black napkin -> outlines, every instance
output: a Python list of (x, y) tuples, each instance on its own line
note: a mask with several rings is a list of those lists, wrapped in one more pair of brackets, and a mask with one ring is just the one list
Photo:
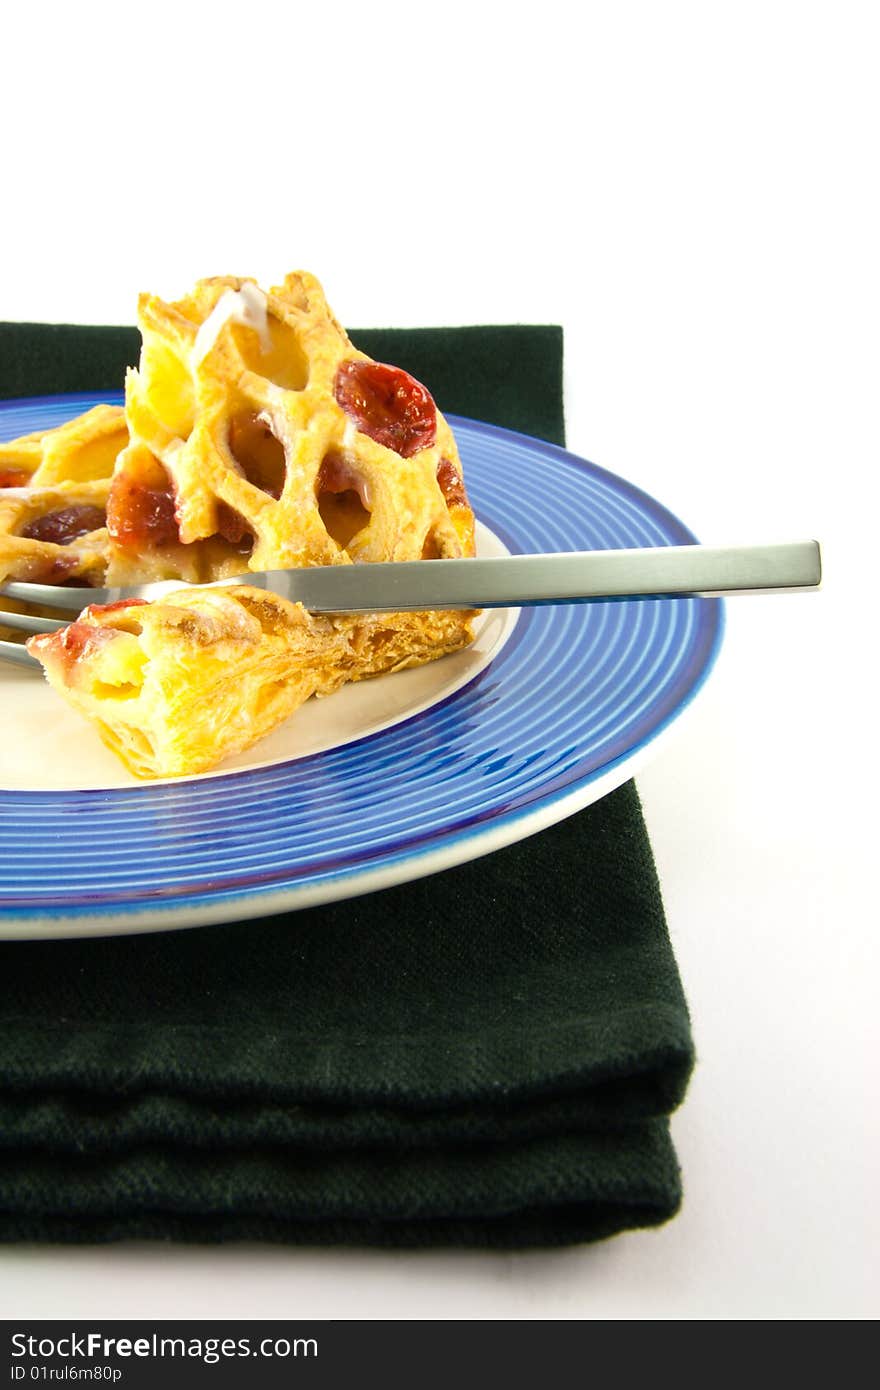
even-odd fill
[[(665, 1221), (678, 1209), (681, 1181), (666, 1118), (683, 1096), (693, 1059), (689, 1022), (635, 787), (631, 782), (559, 825), (472, 863), (376, 894), (270, 919), (146, 936), (0, 944), (0, 1235), (4, 1240), (93, 1242), (135, 1237), (206, 1241), (245, 1239), (316, 1244), (519, 1247), (583, 1241)], [(371, 355), (403, 366), (427, 383), (442, 409), (485, 419), (562, 443), (562, 332), (553, 326), (355, 331), (354, 340)], [(127, 329), (0, 324), (0, 396), (117, 388), (138, 351), (137, 333)]]

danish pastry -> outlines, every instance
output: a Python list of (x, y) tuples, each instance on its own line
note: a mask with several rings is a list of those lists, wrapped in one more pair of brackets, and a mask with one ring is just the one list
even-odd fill
[(41, 661), (50, 684), (95, 725), (103, 741), (137, 777), (174, 776), (208, 771), (224, 758), (249, 747), (285, 719), (310, 696), (330, 694), (344, 683), (422, 663), (464, 645), (465, 628), (448, 623), (449, 613), (400, 615), (393, 629), (386, 628), (387, 614), (322, 617), (261, 589), (237, 585), (219, 588), (193, 587), (177, 591), (158, 603), (128, 602), (88, 607), (76, 622), (56, 632), (31, 638), (27, 648)]
[(0, 445), (0, 578), (49, 583), (68, 581), (98, 585), (104, 582), (107, 552), (106, 507), (116, 457), (129, 440), (123, 408), (100, 405), (61, 426)]
[(454, 436), (426, 389), (401, 369), (374, 361), (356, 349), (329, 309), (317, 279), (297, 271), (266, 294), (250, 279), (223, 277), (199, 281), (190, 296), (169, 304), (150, 294), (139, 297), (138, 316), (143, 342), (139, 366), (126, 374), (124, 411), (100, 406), (59, 429), (16, 441), (0, 450), (0, 577), (117, 585), (176, 578), (193, 585), (241, 575), (244, 587), (183, 590), (167, 602), (118, 610), (92, 607), (66, 630), (28, 642), (52, 684), (86, 715), (137, 776), (171, 776), (205, 770), (264, 735), (312, 693), (325, 694), (344, 682), (431, 660), (470, 642), (473, 613), (448, 612), (317, 619), (292, 604), (246, 587), (247, 571), (474, 555), (474, 525)]
[(224, 278), (200, 281), (190, 297), (169, 305), (151, 295), (140, 296), (138, 317), (144, 343), (139, 367), (127, 375), (125, 414), (131, 440), (117, 460), (108, 505), (108, 579), (113, 585), (148, 578), (180, 578), (195, 582), (252, 571), (308, 565), (441, 558), (473, 553), (473, 517), (464, 497), (460, 462), (452, 433), (427, 391), (404, 371), (372, 361), (356, 350), (330, 311), (316, 278), (298, 271), (266, 295), (252, 280)]

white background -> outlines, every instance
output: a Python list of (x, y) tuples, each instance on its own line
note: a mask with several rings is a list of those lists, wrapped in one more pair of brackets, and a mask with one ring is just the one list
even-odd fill
[(407, 1255), (250, 1248), (0, 1248), (0, 1307), (6, 1317), (702, 1318), (871, 1319), (878, 1314), (876, 749), (877, 420), (880, 314), (876, 5), (847, 3), (416, 4), (281, 6), (253, 0), (244, 5), (32, 6), (6, 21), (3, 103), (2, 319), (131, 323), (138, 289), (175, 297), (201, 274), (251, 274), (270, 284), (294, 267), (313, 269), (349, 326), (556, 321), (564, 326), (569, 447), (654, 493), (709, 543), (817, 537), (824, 542), (826, 581), (822, 594), (730, 601), (725, 650), (704, 697), (639, 779), (700, 1056), (692, 1087), (673, 1125), (687, 1193), (682, 1213), (664, 1229), (555, 1253)]

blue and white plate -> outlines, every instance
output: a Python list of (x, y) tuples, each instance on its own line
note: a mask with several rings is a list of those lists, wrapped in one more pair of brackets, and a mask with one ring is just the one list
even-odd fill
[[(278, 732), (213, 775), (146, 785), (128, 777), (91, 730), (51, 692), (39, 673), (0, 664), (0, 835), (0, 934), (9, 937), (84, 935), (186, 927), (227, 920), (245, 920), (379, 889), (470, 860), (538, 831), (591, 803), (633, 775), (705, 681), (720, 645), (723, 609), (719, 600), (681, 599), (547, 607), (486, 616), (474, 649), (421, 668), (353, 686), (303, 708)], [(682, 544), (695, 539), (677, 518), (641, 490), (553, 445), (481, 423), (450, 416), (459, 444), (471, 500), (480, 522), (481, 553), (531, 552)], [(0, 404), (0, 436), (5, 439), (60, 423), (110, 396), (78, 395)]]

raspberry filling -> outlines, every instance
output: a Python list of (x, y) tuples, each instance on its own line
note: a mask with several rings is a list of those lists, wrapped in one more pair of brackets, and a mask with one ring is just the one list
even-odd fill
[(469, 506), (463, 479), (459, 470), (453, 462), (444, 456), (440, 461), (437, 471), (437, 481), (448, 507)]
[(406, 458), (433, 444), (436, 436), (436, 407), (428, 390), (402, 369), (370, 361), (349, 360), (341, 364), (335, 377), (334, 392), (336, 401), (362, 432), (380, 444)]
[(106, 519), (103, 509), (88, 505), (72, 505), (37, 518), (26, 525), (19, 534), (24, 538), (61, 545), (67, 545), (82, 536), (104, 527)]
[(253, 548), (255, 538), (252, 530), (245, 519), (233, 508), (226, 503), (220, 501), (217, 508), (217, 534), (219, 535), (242, 554), (248, 554)]
[(59, 661), (65, 674), (69, 676), (71, 667), (83, 658), (90, 656), (120, 635), (115, 629), (103, 628), (78, 620), (61, 630), (31, 639), (28, 645), (29, 650), (53, 653)]
[(0, 472), (0, 488), (7, 488), (27, 486), (31, 480), (31, 474), (21, 470), (6, 470)]
[(123, 472), (114, 477), (107, 506), (107, 526), (110, 537), (122, 547), (139, 548), (150, 545), (157, 548), (180, 540), (174, 498), (170, 485), (160, 488), (152, 488)]

